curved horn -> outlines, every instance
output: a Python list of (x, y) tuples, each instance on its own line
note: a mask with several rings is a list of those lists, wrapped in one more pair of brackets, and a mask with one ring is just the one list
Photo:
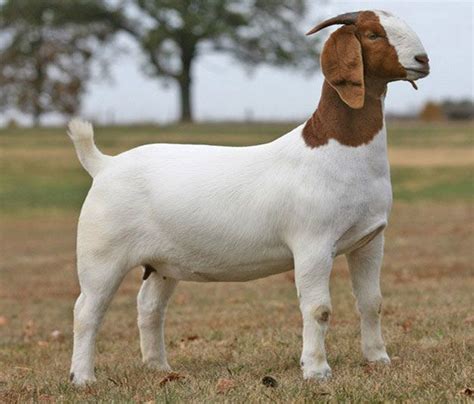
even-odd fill
[(350, 12), (352, 13), (347, 13), (339, 15), (322, 22), (305, 34), (307, 35), (311, 35), (329, 26), (337, 24), (352, 25), (356, 24), (360, 12)]

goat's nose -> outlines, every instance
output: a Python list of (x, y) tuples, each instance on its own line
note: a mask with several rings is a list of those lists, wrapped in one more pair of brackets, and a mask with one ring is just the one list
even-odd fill
[(428, 54), (419, 54), (414, 57), (416, 61), (424, 65), (427, 65), (429, 63), (429, 59), (427, 55)]

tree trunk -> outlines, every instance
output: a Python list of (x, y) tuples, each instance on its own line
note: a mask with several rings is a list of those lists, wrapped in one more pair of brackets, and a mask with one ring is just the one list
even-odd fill
[(34, 127), (40, 126), (41, 122), (41, 115), (43, 114), (43, 110), (40, 101), (41, 96), (44, 82), (45, 78), (45, 67), (43, 63), (43, 59), (39, 56), (39, 52), (41, 48), (43, 41), (42, 36), (40, 32), (39, 38), (35, 46), (37, 47), (37, 51), (35, 63), (36, 73), (36, 77), (32, 84), (33, 84), (34, 92), (32, 95), (33, 109), (32, 113), (33, 119), (33, 123)]
[(36, 107), (33, 113), (33, 126), (35, 127), (39, 127), (41, 123), (41, 118), (42, 112), (39, 107), (37, 109)]
[(180, 76), (178, 82), (180, 89), (180, 122), (193, 122), (192, 97), (192, 65), (195, 54), (194, 47), (183, 47), (181, 48), (182, 54), (181, 60), (182, 64), (182, 71)]
[(192, 101), (191, 96), (192, 92), (191, 83), (191, 77), (184, 77), (179, 80), (180, 94), (180, 122), (193, 122)]

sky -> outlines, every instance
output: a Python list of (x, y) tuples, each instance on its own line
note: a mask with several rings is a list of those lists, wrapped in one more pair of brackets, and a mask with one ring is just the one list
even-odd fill
[[(339, 0), (323, 1), (307, 0), (312, 4), (307, 26), (301, 31), (306, 31), (323, 18), (349, 11), (376, 9), (390, 11), (405, 20), (419, 36), (430, 58), (431, 74), (425, 79), (418, 81), (419, 91), (415, 91), (408, 82), (390, 83), (386, 106), (387, 112), (408, 113), (418, 110), (428, 99), (437, 101), (448, 98), (473, 98), (474, 65), (473, 38), (474, 0), (457, 1), (442, 0), (428, 1), (357, 1)], [(265, 120), (305, 120), (314, 110), (318, 102), (323, 79), (320, 73), (309, 76), (297, 71), (260, 66), (251, 74), (229, 57), (220, 55), (203, 56), (195, 66), (194, 107), (196, 120), (240, 120), (244, 119)], [(96, 79), (88, 85), (88, 92), (84, 99), (81, 116), (103, 123), (157, 122), (164, 123), (178, 119), (178, 106), (177, 89), (173, 84), (166, 88), (157, 80), (144, 75), (141, 68), (144, 60), (134, 43), (123, 36), (120, 42), (128, 51), (113, 59), (111, 70), (112, 80)], [(62, 123), (56, 118), (50, 117), (46, 123)], [(328, 36), (336, 27), (321, 34)]]

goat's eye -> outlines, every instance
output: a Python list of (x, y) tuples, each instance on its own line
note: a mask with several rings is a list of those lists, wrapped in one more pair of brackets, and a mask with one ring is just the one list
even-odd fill
[(374, 33), (369, 33), (367, 36), (370, 40), (374, 40), (380, 37), (376, 34)]

